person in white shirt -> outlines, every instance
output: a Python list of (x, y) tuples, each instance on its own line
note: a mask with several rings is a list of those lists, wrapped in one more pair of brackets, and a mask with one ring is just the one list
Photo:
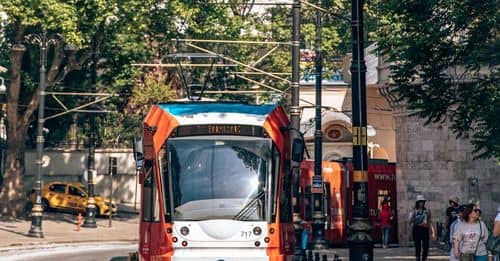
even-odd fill
[(466, 208), (462, 217), (463, 219), (456, 230), (453, 235), (454, 247), (454, 255), (462, 261), (488, 261), (488, 254), (486, 248), (486, 244), (488, 237), (488, 230), (484, 222), (479, 219), (481, 213), (480, 209), (474, 207), (474, 204)]

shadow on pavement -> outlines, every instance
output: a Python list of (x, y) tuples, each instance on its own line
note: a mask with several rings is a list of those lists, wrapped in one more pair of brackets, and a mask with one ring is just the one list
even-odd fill
[[(52, 209), (43, 213), (43, 219), (53, 221), (57, 223), (63, 222), (72, 224), (76, 225), (78, 213), (73, 211), (57, 210)], [(139, 215), (138, 205), (134, 207), (133, 205), (124, 204), (118, 203), (118, 209), (117, 214), (113, 215), (112, 220), (119, 221), (125, 221), (136, 219)], [(27, 221), (31, 220), (30, 213), (31, 209), (27, 207), (26, 212), (27, 217), (23, 218), (26, 222)], [(110, 218), (107, 216), (96, 216), (97, 220), (107, 220)], [(84, 213), (81, 214), (85, 217)]]
[(27, 235), (26, 233), (21, 233), (11, 229), (5, 228), (1, 228), (0, 226), (0, 230), (7, 232), (16, 234), (24, 236), (28, 236)]
[(126, 261), (128, 260), (128, 256), (120, 256), (118, 257), (114, 257), (109, 260), (110, 261)]

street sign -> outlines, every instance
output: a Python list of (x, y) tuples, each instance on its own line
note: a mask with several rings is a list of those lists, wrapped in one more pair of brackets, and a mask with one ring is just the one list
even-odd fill
[(318, 176), (314, 175), (312, 178), (312, 182), (311, 191), (313, 193), (322, 193), (323, 191), (323, 183), (322, 176)]

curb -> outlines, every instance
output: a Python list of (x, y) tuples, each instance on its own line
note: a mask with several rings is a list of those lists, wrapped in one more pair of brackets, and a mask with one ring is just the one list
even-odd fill
[(109, 244), (123, 245), (126, 244), (137, 243), (139, 239), (131, 239), (129, 240), (118, 240), (108, 241), (90, 240), (74, 241), (48, 242), (39, 243), (19, 244), (13, 244), (10, 246), (0, 247), (0, 254), (3, 253), (13, 251), (19, 251), (37, 249), (44, 248), (48, 248), (65, 247), (81, 245), (99, 245), (104, 243)]

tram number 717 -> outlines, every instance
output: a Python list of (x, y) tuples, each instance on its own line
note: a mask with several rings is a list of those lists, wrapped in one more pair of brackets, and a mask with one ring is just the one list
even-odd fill
[(240, 231), (241, 233), (241, 237), (245, 238), (246, 239), (250, 238), (252, 235), (252, 231)]

